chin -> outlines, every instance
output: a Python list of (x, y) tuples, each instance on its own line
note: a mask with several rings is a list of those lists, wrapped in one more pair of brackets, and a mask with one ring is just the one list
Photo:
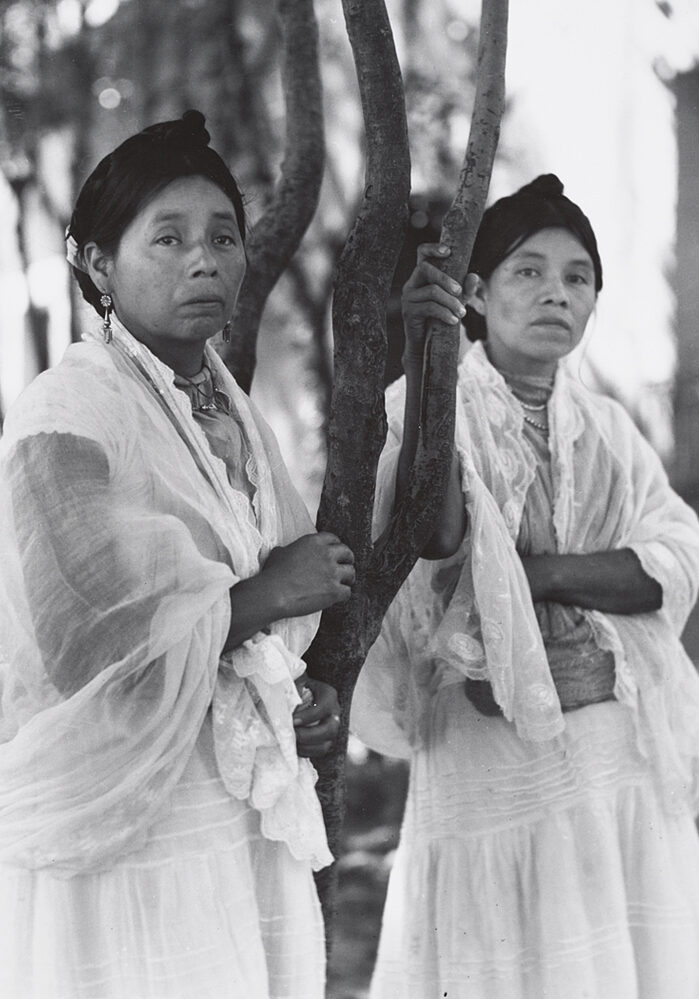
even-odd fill
[(181, 339), (185, 340), (194, 341), (208, 340), (213, 337), (222, 330), (224, 323), (210, 318), (203, 318), (190, 324), (183, 333)]

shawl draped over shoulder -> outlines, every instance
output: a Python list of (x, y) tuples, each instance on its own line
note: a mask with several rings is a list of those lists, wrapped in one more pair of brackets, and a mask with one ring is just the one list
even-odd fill
[[(524, 740), (557, 739), (566, 727), (516, 545), (526, 496), (536, 472), (536, 458), (523, 433), (523, 411), (500, 374), (489, 362), (481, 344), (475, 344), (461, 362), (458, 375), (455, 437), (469, 524), (462, 546), (451, 559), (435, 562), (420, 559), (391, 606), (358, 680), (351, 726), (368, 745), (389, 755), (408, 757), (423, 744), (430, 699), (442, 686), (468, 678), (490, 681), (496, 702)], [(554, 525), (559, 553), (588, 553), (627, 548), (634, 550), (646, 572), (663, 586), (663, 606), (658, 612), (624, 616), (584, 610), (600, 648), (613, 652), (616, 672), (615, 697), (633, 714), (638, 748), (651, 765), (667, 809), (684, 808), (689, 797), (699, 806), (699, 677), (678, 639), (696, 598), (699, 581), (699, 528), (695, 514), (671, 489), (659, 458), (618, 403), (590, 393), (559, 364), (549, 408), (551, 465), (554, 488)], [(374, 527), (378, 537), (390, 518), (402, 432), (405, 384), (402, 378), (387, 390), (388, 435), (379, 468)]]
[(0, 861), (35, 868), (47, 867), (64, 876), (105, 868), (146, 840), (150, 824), (161, 813), (191, 754), (206, 715), (211, 707), (217, 765), (227, 790), (259, 811), (263, 836), (286, 843), (292, 854), (319, 869), (331, 861), (314, 787), (315, 769), (297, 754), (291, 713), (299, 699), (293, 680), (305, 669), (301, 658), (317, 627), (318, 615), (279, 621), (220, 659), (230, 623), (230, 587), (257, 572), (271, 549), (315, 530), (289, 479), (273, 436), (212, 349), (207, 346), (207, 362), (235, 408), (249, 447), (247, 473), (256, 491), (253, 502), (229, 485), (224, 464), (212, 454), (185, 395), (174, 387), (174, 374), (115, 321), (113, 342), (109, 349), (95, 337), (69, 348), (61, 364), (36, 378), (10, 411), (0, 447), (0, 674), (2, 681), (2, 717), (0, 723)]

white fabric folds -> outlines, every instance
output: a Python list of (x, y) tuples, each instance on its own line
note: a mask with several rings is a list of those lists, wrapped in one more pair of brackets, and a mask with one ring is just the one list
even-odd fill
[(272, 435), (211, 348), (206, 358), (223, 390), (230, 396), (250, 447), (248, 473), (257, 491), (253, 503), (229, 485), (223, 463), (212, 455), (185, 396), (173, 386), (173, 374), (113, 318), (114, 340), (108, 348), (96, 338), (70, 348), (60, 365), (37, 378), (11, 410), (0, 447), (0, 553), (0, 636), (2, 688), (0, 763), (0, 862), (69, 875), (104, 869), (145, 842), (149, 827), (168, 807), (169, 796), (184, 771), (210, 706), (218, 767), (228, 792), (259, 810), (264, 837), (286, 843), (292, 855), (319, 868), (332, 861), (314, 788), (315, 770), (296, 755), (291, 712), (299, 700), (293, 680), (304, 668), (301, 658), (317, 627), (317, 615), (279, 622), (218, 661), (230, 624), (229, 587), (258, 571), (271, 548), (313, 531), (311, 521), (289, 480)]
[[(521, 738), (538, 742), (556, 738), (564, 729), (564, 719), (550, 673), (527, 583), (515, 547), (527, 491), (535, 475), (536, 459), (523, 434), (523, 411), (501, 375), (491, 366), (481, 344), (474, 345), (460, 364), (457, 391), (456, 442), (470, 527), (459, 552), (450, 560), (434, 563), (420, 560), (391, 606), (359, 679), (353, 709), (352, 727), (371, 746), (390, 755), (407, 757), (423, 744), (428, 708), (437, 689), (466, 677), (489, 680), (505, 717), (513, 722)], [(615, 653), (616, 698), (631, 711), (639, 750), (653, 768), (660, 796), (669, 810), (684, 810), (689, 796), (699, 806), (699, 679), (678, 638), (696, 597), (699, 580), (699, 531), (695, 514), (671, 489), (659, 459), (617, 403), (589, 393), (559, 364), (549, 408), (551, 461), (554, 483), (554, 524), (560, 553), (582, 553), (631, 548), (663, 589), (663, 607), (659, 612), (626, 616), (586, 612), (600, 646)], [(375, 517), (375, 534), (385, 527), (393, 500), (397, 461), (401, 443), (405, 385), (402, 379), (387, 391), (389, 434), (380, 464)]]

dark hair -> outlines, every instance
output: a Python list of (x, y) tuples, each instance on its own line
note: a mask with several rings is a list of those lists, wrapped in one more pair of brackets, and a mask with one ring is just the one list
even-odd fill
[[(474, 244), (468, 270), (487, 280), (500, 263), (528, 239), (542, 229), (564, 228), (578, 239), (591, 258), (594, 268), (596, 293), (602, 289), (602, 266), (594, 233), (589, 220), (579, 207), (564, 195), (562, 182), (553, 173), (540, 176), (511, 195), (500, 199), (485, 211)], [(468, 306), (465, 324), (469, 340), (486, 339), (486, 324), (484, 318), (472, 308)]]
[[(209, 146), (210, 136), (205, 126), (205, 117), (200, 111), (189, 110), (181, 119), (154, 124), (126, 140), (103, 159), (88, 177), (79, 193), (66, 235), (73, 237), (80, 252), (90, 240), (109, 253), (115, 252), (126, 229), (144, 207), (171, 182), (183, 177), (202, 176), (214, 183), (225, 193), (233, 204), (241, 236), (245, 238), (245, 216), (242, 196), (234, 178), (221, 157)], [(86, 301), (100, 313), (100, 293), (87, 273), (73, 265), (72, 270)]]

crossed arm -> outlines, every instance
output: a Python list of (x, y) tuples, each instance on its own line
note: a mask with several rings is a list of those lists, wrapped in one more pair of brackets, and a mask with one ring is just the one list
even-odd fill
[[(645, 572), (635, 552), (627, 548), (586, 554), (554, 554), (526, 556), (521, 559), (534, 601), (548, 601), (616, 614), (633, 614), (653, 611), (662, 607), (662, 586)], [(461, 289), (426, 258), (437, 255), (436, 246), (428, 244), (419, 249), (417, 267), (404, 287), (402, 303), (406, 340), (403, 363), (406, 380), (406, 395), (403, 442), (397, 469), (396, 500), (400, 498), (405, 489), (420, 432), (419, 420), (426, 321), (434, 317), (453, 325), (457, 323), (465, 311), (460, 300)], [(429, 559), (444, 558), (456, 553), (468, 525), (457, 457), (454, 452), (447, 490), (436, 529), (422, 553), (422, 557)]]

